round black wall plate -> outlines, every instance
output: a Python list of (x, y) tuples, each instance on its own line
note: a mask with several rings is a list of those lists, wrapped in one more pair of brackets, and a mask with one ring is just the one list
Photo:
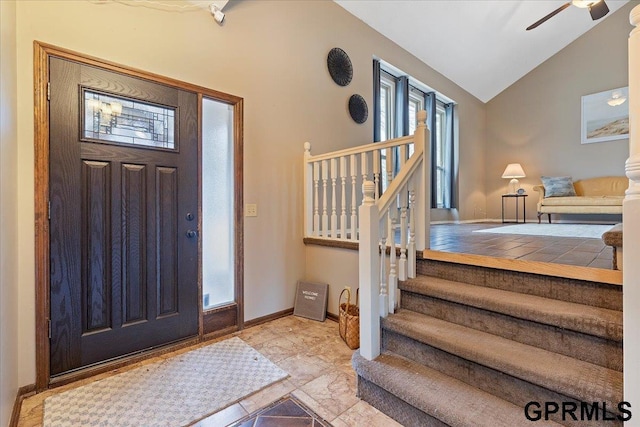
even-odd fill
[(349, 57), (344, 50), (337, 48), (332, 48), (327, 57), (327, 66), (330, 74), (335, 83), (341, 86), (346, 86), (351, 82), (353, 74), (353, 68)]
[(368, 109), (367, 104), (365, 100), (360, 94), (355, 94), (350, 97), (348, 105), (350, 115), (355, 122), (361, 124), (367, 121), (368, 115)]

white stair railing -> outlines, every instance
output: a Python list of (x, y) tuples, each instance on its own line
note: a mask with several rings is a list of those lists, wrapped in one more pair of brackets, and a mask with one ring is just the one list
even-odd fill
[[(380, 318), (394, 312), (399, 302), (398, 280), (405, 280), (416, 275), (416, 252), (426, 249), (429, 241), (430, 197), (430, 161), (429, 132), (426, 126), (426, 111), (417, 113), (418, 123), (414, 135), (384, 142), (365, 145), (322, 155), (312, 156), (309, 142), (304, 144), (305, 152), (305, 236), (321, 239), (359, 241), (360, 335), (360, 351), (363, 357), (371, 360), (380, 354)], [(380, 195), (381, 180), (385, 181), (384, 191)], [(400, 170), (394, 172), (394, 164), (400, 165)], [(355, 191), (359, 184), (363, 193)]]
[[(379, 198), (383, 180), (386, 189), (394, 179), (392, 164), (404, 164), (407, 160), (406, 154), (414, 143), (414, 135), (383, 142), (364, 145), (334, 152), (318, 155), (311, 155), (311, 145), (308, 141), (304, 144), (305, 190), (304, 198), (305, 202), (305, 237), (349, 241), (358, 241), (358, 207), (362, 202), (362, 194), (360, 190), (364, 181), (370, 180), (374, 182), (374, 201)], [(386, 170), (383, 175), (383, 166)]]
[[(426, 112), (422, 111), (418, 115), (418, 126), (414, 135), (414, 153), (402, 167), (382, 196), (375, 201), (375, 186), (373, 182), (368, 181), (363, 184), (363, 202), (360, 208), (359, 279), (360, 297), (360, 354), (371, 361), (380, 354), (380, 317), (385, 317), (396, 309), (398, 298), (397, 280), (415, 276), (415, 251), (426, 249), (425, 242), (429, 241), (429, 225), (430, 209), (426, 209), (430, 202), (430, 150), (428, 150), (429, 133), (426, 127)], [(387, 239), (394, 243), (396, 230), (400, 235), (400, 258), (398, 264), (398, 278), (395, 274), (396, 262), (396, 248), (394, 244), (390, 244), (389, 270), (391, 274), (386, 275), (386, 261)], [(398, 230), (395, 217), (400, 212), (400, 225)], [(422, 236), (417, 244), (416, 236)]]

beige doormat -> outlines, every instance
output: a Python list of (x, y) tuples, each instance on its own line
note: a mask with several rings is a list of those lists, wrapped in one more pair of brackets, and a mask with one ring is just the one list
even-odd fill
[(184, 426), (218, 411), (275, 382), (285, 378), (289, 375), (239, 338), (235, 337), (208, 346), (85, 385), (47, 398), (44, 404), (44, 427), (98, 426), (121, 427), (128, 426), (171, 427)]
[(613, 225), (587, 224), (546, 224), (528, 223), (524, 224), (497, 227), (478, 230), (474, 230), (474, 232), (504, 234), (511, 234), (541, 236), (565, 237), (586, 238), (596, 238), (600, 239), (603, 233), (613, 227)]

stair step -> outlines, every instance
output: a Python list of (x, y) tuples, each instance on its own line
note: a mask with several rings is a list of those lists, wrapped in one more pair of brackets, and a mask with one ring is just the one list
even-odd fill
[[(490, 368), (465, 359), (388, 330), (383, 330), (383, 349), (389, 351), (409, 359), (416, 363), (426, 366), (520, 407), (525, 407), (531, 402), (566, 402), (570, 405), (574, 404), (580, 407), (581, 402), (568, 396)], [(559, 422), (568, 427), (602, 427), (598, 420), (605, 417), (603, 410), (607, 410), (609, 418), (617, 415), (614, 408), (604, 407), (600, 401), (598, 405), (598, 417), (591, 418), (596, 422), (586, 421), (589, 419), (578, 416), (578, 421), (573, 421), (569, 418), (563, 417), (560, 413), (550, 414), (550, 419)], [(614, 423), (610, 426), (621, 427), (622, 422)], [(382, 407), (374, 405), (387, 413)]]
[(491, 267), (446, 262), (428, 259), (417, 260), (417, 273), (421, 275), (440, 278), (490, 288), (500, 289), (581, 304), (622, 311), (622, 288), (619, 284), (603, 283), (586, 280), (562, 278), (528, 272), (512, 271)]
[(621, 341), (615, 341), (528, 320), (514, 317), (509, 315), (487, 310), (482, 307), (476, 307), (427, 295), (404, 291), (402, 295), (401, 308), (420, 313), (446, 321), (499, 336), (508, 339), (533, 346), (619, 371), (623, 369), (623, 345)]
[(520, 293), (457, 282), (434, 277), (419, 276), (416, 278), (401, 282), (399, 286), (401, 290), (420, 294), (508, 315), (514, 317), (557, 327), (616, 341), (622, 341), (623, 334), (622, 317), (622, 311), (613, 310)]
[(400, 310), (395, 314), (383, 319), (383, 328), (475, 363), (507, 374), (512, 377), (526, 381), (580, 401), (591, 402), (606, 402), (608, 407), (614, 408), (622, 399), (622, 390), (623, 378), (621, 372), (524, 344), (466, 327), (407, 310)]
[[(449, 426), (500, 427), (511, 427), (531, 423), (525, 416), (524, 409), (451, 377), (390, 352), (385, 351), (373, 361), (365, 360), (357, 350), (353, 356), (352, 361), (355, 371), (359, 376), (396, 396), (401, 400)], [(534, 424), (541, 426), (557, 426), (561, 425), (551, 421), (538, 421)], [(419, 420), (414, 424), (400, 420), (404, 425), (425, 425)], [(403, 414), (388, 414), (397, 417)]]

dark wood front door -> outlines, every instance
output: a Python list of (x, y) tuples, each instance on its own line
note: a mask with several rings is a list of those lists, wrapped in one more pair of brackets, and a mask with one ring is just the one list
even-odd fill
[(55, 375), (175, 341), (198, 334), (198, 283), (198, 97), (195, 93), (51, 56), (50, 61), (50, 177), (50, 373)]

